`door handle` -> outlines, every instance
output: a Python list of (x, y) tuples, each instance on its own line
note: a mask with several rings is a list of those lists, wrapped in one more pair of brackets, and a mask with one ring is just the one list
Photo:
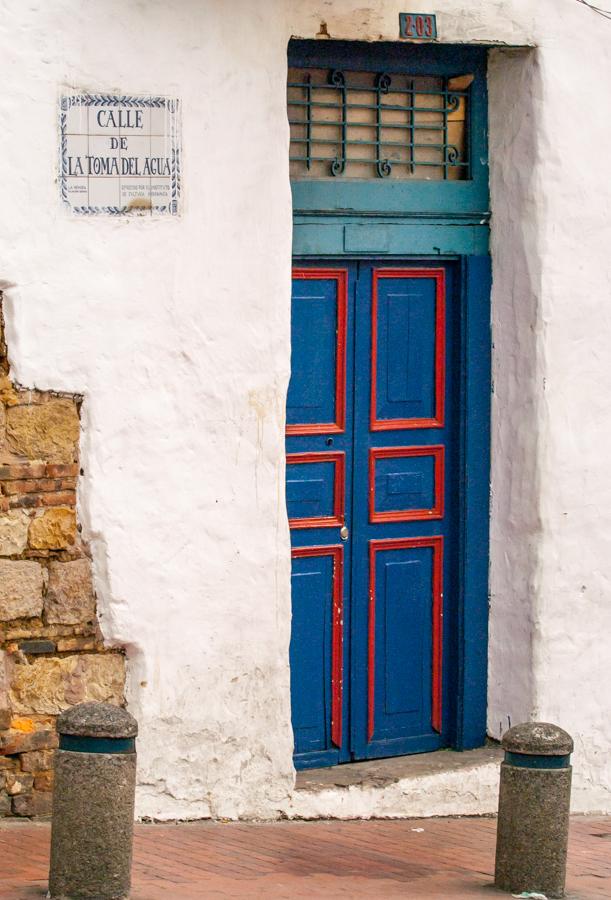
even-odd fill
[(348, 528), (345, 524), (341, 527), (340, 532), (340, 537), (342, 541), (347, 541), (349, 537), (349, 530)]

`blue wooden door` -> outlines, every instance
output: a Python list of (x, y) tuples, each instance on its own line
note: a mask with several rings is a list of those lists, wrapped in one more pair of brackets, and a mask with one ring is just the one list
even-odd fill
[(394, 264), (357, 261), (305, 265), (294, 270), (292, 306), (292, 370), (287, 402), (287, 506), (292, 538), (292, 629), (290, 651), (292, 714), (297, 768), (432, 750), (448, 743), (454, 662), (452, 632), (457, 630), (457, 559), (456, 548), (458, 355), (456, 280), (451, 263)]

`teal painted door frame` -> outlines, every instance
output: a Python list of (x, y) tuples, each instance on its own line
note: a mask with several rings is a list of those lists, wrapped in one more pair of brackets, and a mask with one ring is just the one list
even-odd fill
[(483, 745), (486, 733), (488, 592), (490, 361), (490, 287), (486, 59), (486, 48), (381, 43), (372, 45), (349, 42), (290, 41), (289, 65), (455, 76), (471, 72), (475, 78), (471, 87), (468, 138), (473, 177), (465, 181), (421, 181), (326, 179), (293, 181), (293, 254), (296, 266), (329, 261), (328, 265), (373, 260), (380, 266), (453, 264), (458, 282), (459, 319), (458, 447), (457, 580), (460, 586), (455, 617), (456, 626), (453, 680), (454, 694), (449, 710), (448, 745), (461, 750)]

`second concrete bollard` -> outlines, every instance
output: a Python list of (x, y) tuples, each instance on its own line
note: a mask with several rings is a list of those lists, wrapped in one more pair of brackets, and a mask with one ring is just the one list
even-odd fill
[(501, 766), (495, 875), (495, 886), (512, 893), (539, 892), (550, 898), (564, 897), (570, 801), (571, 777), (570, 755), (573, 749), (573, 739), (563, 729), (548, 723), (526, 723), (511, 728), (501, 739), (506, 758)]
[(136, 720), (124, 709), (104, 703), (84, 703), (70, 709), (60, 715), (57, 722), (60, 744), (56, 754), (49, 887), (49, 895), (52, 900), (122, 900), (130, 895), (136, 765), (135, 740), (138, 728)]

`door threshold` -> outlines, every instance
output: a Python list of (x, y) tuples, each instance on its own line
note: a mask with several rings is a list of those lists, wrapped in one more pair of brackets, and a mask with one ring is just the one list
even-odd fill
[(499, 764), (503, 757), (503, 752), (498, 745), (491, 745), (467, 751), (442, 750), (406, 756), (355, 762), (317, 769), (301, 770), (297, 772), (295, 791), (315, 793), (331, 789), (356, 787), (365, 788), (382, 788), (407, 779), (418, 779), (429, 776), (441, 775), (492, 763)]

